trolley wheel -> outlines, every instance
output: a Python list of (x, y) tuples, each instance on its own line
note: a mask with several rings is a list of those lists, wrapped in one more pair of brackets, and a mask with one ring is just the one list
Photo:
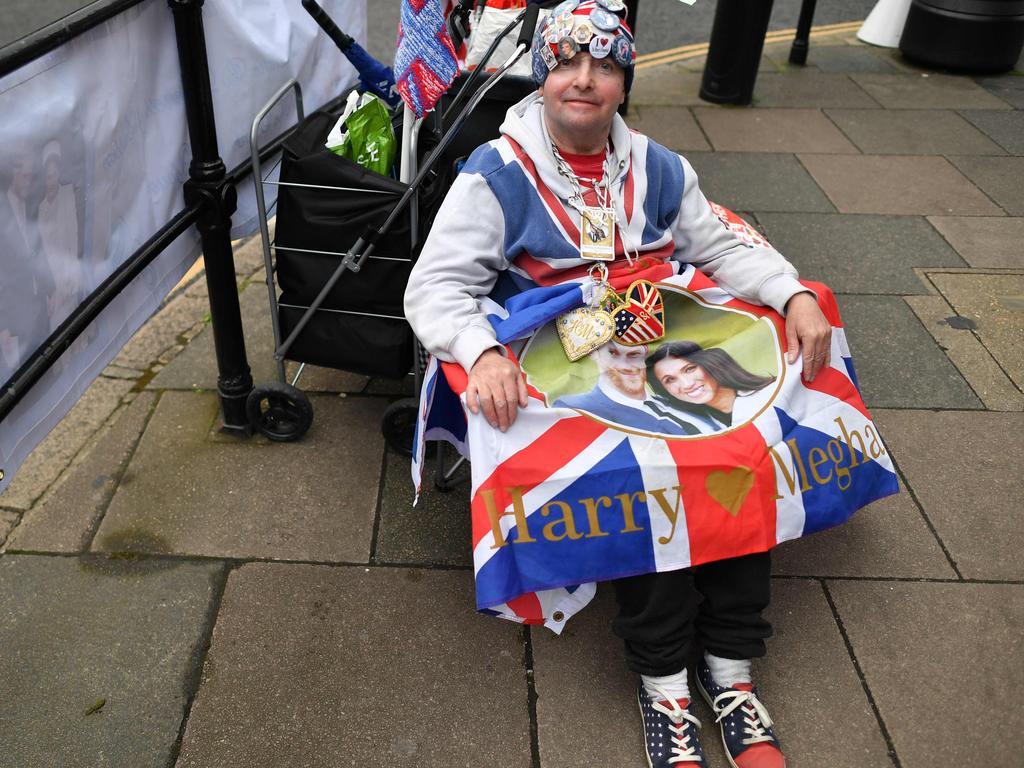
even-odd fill
[(381, 425), (381, 429), (386, 442), (393, 450), (402, 455), (411, 457), (413, 453), (413, 444), (419, 407), (417, 398), (411, 397), (398, 400), (390, 404), (383, 414)]
[(262, 385), (253, 389), (246, 400), (246, 409), (249, 420), (254, 429), (272, 441), (285, 442), (298, 440), (308, 431), (313, 419), (313, 409), (309, 398), (300, 390), (293, 386), (283, 383), (275, 382)]

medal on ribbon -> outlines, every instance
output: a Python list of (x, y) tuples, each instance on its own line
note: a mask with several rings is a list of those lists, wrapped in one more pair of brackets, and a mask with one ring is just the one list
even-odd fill
[(615, 257), (614, 251), (616, 214), (613, 208), (594, 206), (581, 206), (580, 245), (581, 258), (585, 260), (604, 261), (613, 261)]

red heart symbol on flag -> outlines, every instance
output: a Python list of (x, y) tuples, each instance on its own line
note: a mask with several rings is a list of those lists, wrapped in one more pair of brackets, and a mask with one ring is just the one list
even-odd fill
[(615, 322), (615, 336), (620, 343), (631, 346), (651, 343), (663, 337), (665, 332), (664, 311), (661, 294), (657, 287), (645, 280), (640, 280), (631, 284), (626, 294), (625, 301), (613, 310), (613, 318)]

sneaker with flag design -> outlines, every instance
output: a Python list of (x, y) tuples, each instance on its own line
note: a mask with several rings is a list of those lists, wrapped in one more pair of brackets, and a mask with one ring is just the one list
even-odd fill
[(697, 666), (696, 682), (701, 694), (714, 711), (721, 729), (722, 740), (730, 765), (734, 768), (785, 768), (785, 761), (780, 744), (773, 731), (773, 722), (764, 706), (758, 698), (756, 689), (751, 683), (737, 683), (732, 687), (720, 686), (714, 681), (707, 663), (702, 659)]
[[(701, 724), (692, 713), (692, 705), (689, 699), (674, 699), (667, 694), (657, 701), (652, 700), (642, 682), (638, 689), (638, 701), (643, 721), (646, 752), (650, 768), (668, 768), (676, 766), (707, 768), (697, 731)], [(656, 693), (662, 693), (655, 688)]]

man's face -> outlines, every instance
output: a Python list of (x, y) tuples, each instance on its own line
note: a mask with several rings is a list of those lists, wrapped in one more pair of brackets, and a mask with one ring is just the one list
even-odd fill
[(560, 146), (565, 142), (572, 146), (572, 138), (578, 135), (588, 138), (602, 134), (606, 139), (616, 111), (625, 99), (624, 81), (626, 73), (609, 57), (597, 59), (582, 51), (570, 59), (561, 61), (549, 74), (540, 89), (544, 99), (544, 107), (549, 129)]
[(27, 198), (32, 182), (32, 170), (30, 161), (23, 159), (16, 161), (13, 168), (11, 187), (12, 191), (21, 199)]
[(647, 352), (647, 345), (629, 346), (623, 345), (613, 340), (591, 354), (601, 374), (619, 392), (630, 398), (641, 400), (646, 399), (646, 369), (645, 360)]

